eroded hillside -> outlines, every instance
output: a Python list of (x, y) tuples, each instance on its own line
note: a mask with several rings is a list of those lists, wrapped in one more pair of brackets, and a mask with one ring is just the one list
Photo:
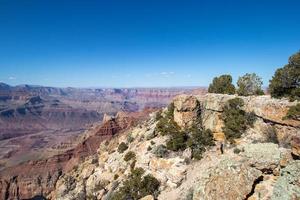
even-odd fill
[(241, 108), (241, 113), (251, 113), (252, 124), (245, 128), (240, 137), (230, 142), (225, 140), (224, 129), (224, 109), (228, 101), (237, 97), (233, 95), (223, 95), (210, 94), (203, 96), (177, 96), (171, 105), (161, 113), (153, 113), (150, 119), (133, 129), (111, 140), (101, 143), (96, 155), (87, 159), (72, 170), (59, 178), (53, 191), (47, 197), (52, 199), (141, 199), (146, 200), (153, 199), (171, 200), (180, 199), (184, 200), (215, 199), (298, 199), (300, 195), (300, 168), (299, 153), (300, 122), (296, 120), (284, 120), (287, 110), (297, 103), (292, 103), (287, 100), (276, 100), (266, 96), (241, 98), (244, 104)]

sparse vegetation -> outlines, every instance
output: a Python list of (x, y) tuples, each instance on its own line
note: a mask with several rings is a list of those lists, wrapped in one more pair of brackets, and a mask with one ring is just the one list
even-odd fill
[(190, 136), (187, 142), (187, 146), (191, 148), (192, 150), (192, 158), (199, 160), (202, 158), (202, 155), (205, 151), (208, 146), (213, 146), (214, 144), (213, 136), (211, 130), (204, 130), (194, 125), (189, 130), (189, 134)]
[(261, 87), (263, 83), (261, 78), (254, 73), (250, 74), (248, 73), (238, 79), (237, 84), (238, 85), (237, 94), (241, 96), (259, 95), (263, 95), (264, 93)]
[(248, 127), (253, 126), (255, 119), (254, 113), (246, 113), (242, 108), (244, 104), (243, 100), (239, 98), (235, 98), (228, 101), (225, 106), (222, 114), (222, 118), (224, 122), (224, 125), (223, 130), (227, 139), (232, 143), (233, 143), (234, 139), (239, 138), (240, 138), (244, 131), (246, 131)]
[(162, 111), (160, 110), (161, 111), (157, 111), (155, 114), (155, 120), (158, 121), (162, 118)]
[(147, 148), (147, 151), (151, 151), (152, 149), (151, 145), (150, 147), (149, 145)]
[(232, 79), (231, 75), (221, 75), (220, 77), (216, 77), (212, 80), (214, 81), (209, 85), (208, 92), (211, 93), (228, 94), (234, 94), (235, 92), (235, 88), (233, 84), (232, 83)]
[(135, 159), (136, 155), (133, 151), (130, 151), (126, 153), (124, 157), (124, 160), (127, 162), (133, 159)]
[(128, 143), (132, 143), (134, 140), (134, 136), (133, 138), (131, 133), (129, 134), (128, 134), (127, 138), (126, 138)]
[(193, 198), (194, 194), (193, 196), (194, 191), (191, 187), (188, 191), (188, 193), (186, 195), (185, 200), (193, 200)]
[(270, 126), (266, 128), (265, 131), (266, 138), (265, 142), (279, 144), (278, 138), (277, 137), (277, 133), (276, 129), (272, 126)]
[(238, 154), (242, 151), (238, 148), (234, 148), (233, 152), (236, 154)]
[(154, 177), (150, 174), (143, 176), (145, 172), (142, 168), (135, 168), (137, 169), (133, 169), (127, 180), (125, 180), (123, 184), (118, 190), (118, 191), (113, 194), (111, 199), (114, 200), (123, 200), (128, 199), (133, 200), (137, 200), (145, 196), (150, 195), (155, 196), (153, 197), (157, 198), (159, 191), (160, 182)]
[(119, 175), (117, 174), (114, 175), (114, 180), (117, 180), (119, 177)]
[(156, 126), (156, 131), (160, 133), (163, 137), (165, 135), (169, 135), (173, 134), (178, 133), (180, 128), (179, 127), (174, 121), (175, 120), (167, 118), (163, 118), (161, 119), (160, 119)]
[(156, 127), (156, 131), (163, 135), (169, 135), (169, 139), (167, 140), (166, 145), (159, 146), (154, 149), (154, 154), (158, 156), (158, 157), (162, 157), (166, 156), (168, 150), (173, 151), (182, 151), (189, 147), (192, 149), (192, 157), (195, 159), (201, 159), (202, 154), (206, 149), (206, 147), (214, 144), (212, 134), (210, 130), (204, 130), (202, 127), (201, 120), (196, 120), (195, 124), (190, 129), (186, 130), (181, 130), (177, 123), (173, 120), (174, 104), (170, 104), (170, 105), (166, 114), (165, 117), (161, 117)]
[(300, 103), (297, 104), (297, 105), (290, 107), (285, 118), (283, 119), (290, 119), (299, 120), (300, 118)]
[(164, 136), (165, 135), (172, 135), (180, 132), (180, 128), (176, 123), (173, 118), (174, 109), (174, 105), (172, 102), (168, 107), (168, 109), (166, 113), (165, 112), (165, 117), (161, 117), (156, 126), (156, 127), (155, 131), (159, 133)]
[(164, 145), (159, 145), (155, 147), (153, 151), (154, 154), (158, 157), (162, 158), (167, 156), (168, 152), (167, 147)]
[(186, 133), (182, 132), (174, 132), (174, 134), (173, 132), (171, 136), (170, 134), (170, 139), (167, 141), (166, 146), (168, 150), (177, 151), (186, 149), (186, 143), (188, 139), (188, 137)]
[(122, 153), (128, 149), (128, 146), (125, 144), (127, 143), (121, 142), (118, 147), (118, 152), (121, 153)]
[(270, 81), (269, 90), (271, 96), (276, 98), (289, 97), (291, 101), (292, 100), (299, 100), (300, 98), (300, 51), (290, 57), (287, 65), (286, 65), (282, 68), (277, 69), (274, 75)]
[(95, 186), (94, 190), (97, 191), (101, 191), (102, 189), (106, 189), (105, 188), (109, 183), (110, 182), (103, 180), (105, 181), (99, 181), (99, 182), (95, 184)]

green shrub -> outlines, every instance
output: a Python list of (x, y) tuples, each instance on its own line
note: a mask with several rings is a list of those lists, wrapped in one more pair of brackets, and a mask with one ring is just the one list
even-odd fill
[(174, 115), (174, 112), (175, 106), (173, 102), (169, 104), (168, 107), (166, 115), (166, 118), (173, 119)]
[(155, 132), (157, 132), (164, 136), (165, 135), (173, 134), (177, 132), (179, 132), (180, 128), (174, 120), (173, 117), (174, 109), (174, 105), (172, 102), (168, 107), (168, 109), (166, 113), (165, 112), (165, 117), (161, 117), (158, 122), (155, 129)]
[(124, 157), (124, 160), (127, 162), (133, 159), (135, 159), (136, 155), (134, 152), (130, 151), (126, 153)]
[(214, 78), (212, 83), (209, 85), (208, 92), (211, 93), (229, 94), (234, 94), (235, 92), (235, 88), (233, 84), (232, 83), (232, 79), (231, 75), (221, 75), (220, 77), (216, 77)]
[(237, 91), (238, 95), (244, 96), (257, 95), (263, 95), (264, 93), (261, 87), (263, 83), (261, 78), (254, 73), (250, 74), (246, 73), (248, 74), (246, 74), (238, 79), (237, 83), (238, 87)]
[(130, 169), (133, 170), (135, 167), (137, 161), (136, 160), (135, 158), (131, 163), (130, 165)]
[(183, 150), (186, 149), (186, 143), (188, 138), (187, 134), (186, 134), (182, 132), (176, 132), (171, 135), (170, 134), (170, 138), (167, 142), (166, 145), (168, 150), (175, 151)]
[(118, 152), (121, 153), (122, 153), (128, 149), (128, 146), (123, 142), (121, 142), (118, 147)]
[(270, 81), (269, 87), (269, 91), (272, 97), (279, 98), (285, 97), (289, 97), (291, 101), (292, 100), (299, 100), (300, 98), (300, 51), (290, 57), (287, 65), (286, 65), (282, 68), (277, 69), (274, 75)]
[(162, 136), (167, 135), (169, 135), (179, 132), (180, 128), (179, 127), (173, 119), (163, 118), (160, 120), (159, 121), (156, 126), (156, 131), (160, 133)]
[(151, 145), (150, 147), (149, 145), (147, 148), (147, 151), (151, 151), (152, 149)]
[(290, 107), (285, 118), (283, 119), (290, 119), (299, 120), (300, 118), (300, 103), (297, 104), (297, 105)]
[(161, 110), (155, 113), (155, 121), (159, 121), (162, 117), (162, 111)]
[(164, 145), (159, 145), (155, 147), (153, 151), (154, 154), (158, 157), (162, 158), (167, 156), (168, 152), (167, 147)]
[(266, 138), (265, 142), (279, 144), (279, 139), (278, 141), (277, 133), (276, 129), (272, 126), (268, 127), (267, 127), (264, 132), (265, 132)]
[(159, 146), (154, 149), (154, 154), (158, 157), (165, 157), (168, 152), (168, 150), (173, 151), (182, 151), (186, 149), (188, 145), (192, 148), (192, 154), (195, 159), (200, 159), (202, 154), (206, 149), (206, 147), (213, 144), (213, 139), (211, 131), (207, 130), (208, 131), (203, 131), (202, 125), (200, 119), (194, 124), (193, 129), (185, 130), (181, 130), (177, 123), (173, 120), (174, 104), (170, 104), (166, 113), (164, 117), (160, 118), (156, 126), (156, 132), (158, 132), (162, 135), (168, 135), (169, 137), (166, 143), (166, 146)]
[(114, 180), (118, 179), (119, 177), (119, 175), (117, 174), (114, 175)]
[(194, 197), (193, 193), (194, 195), (194, 191), (191, 187), (188, 191), (188, 194), (187, 192), (186, 196), (184, 200), (193, 200), (193, 195)]
[(244, 104), (243, 100), (239, 98), (235, 98), (228, 101), (225, 106), (222, 114), (222, 118), (224, 122), (224, 125), (223, 130), (226, 137), (232, 143), (234, 139), (239, 138), (240, 138), (242, 134), (246, 131), (249, 126), (253, 126), (255, 119), (254, 113), (246, 113), (242, 108)]
[(189, 130), (189, 134), (190, 136), (187, 142), (187, 146), (191, 148), (192, 152), (192, 158), (199, 160), (202, 158), (202, 155), (205, 151), (207, 146), (213, 146), (214, 144), (213, 135), (211, 131), (212, 130), (204, 130), (196, 126), (192, 126)]
[(150, 195), (154, 196), (155, 199), (159, 195), (159, 191), (160, 183), (156, 178), (149, 174), (145, 176), (142, 175), (146, 172), (141, 168), (137, 168), (133, 170), (132, 170), (131, 174), (128, 176), (127, 180), (125, 180), (122, 186), (113, 194), (111, 199), (114, 200), (137, 200), (145, 196)]
[(238, 154), (242, 151), (240, 149), (236, 148), (234, 148), (233, 152), (236, 154)]
[(132, 143), (134, 140), (134, 136), (133, 138), (131, 133), (129, 134), (128, 134), (127, 138), (126, 138), (128, 143)]
[(153, 145), (156, 143), (153, 141), (150, 142), (152, 146)]

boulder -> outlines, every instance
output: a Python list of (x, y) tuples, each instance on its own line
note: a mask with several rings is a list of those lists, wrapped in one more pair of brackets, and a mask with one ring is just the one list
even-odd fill
[(278, 179), (274, 186), (273, 193), (272, 197), (270, 198), (273, 200), (291, 199), (300, 199), (300, 161), (298, 160), (292, 162), (282, 170)]
[(175, 98), (173, 102), (174, 104), (175, 109), (174, 110), (174, 121), (182, 128), (186, 128), (190, 126), (199, 119), (200, 111), (200, 106), (199, 102), (195, 96), (187, 95), (180, 95)]
[(248, 159), (249, 165), (250, 165), (260, 170), (264, 170), (268, 169), (273, 170), (279, 165), (281, 157), (281, 153), (279, 148), (277, 144), (271, 143), (257, 143), (255, 144), (248, 144), (244, 146), (244, 152), (242, 152), (242, 156)]
[(243, 163), (240, 163), (234, 160), (229, 159), (225, 159), (216, 166), (208, 171), (205, 179), (200, 180), (194, 191), (193, 200), (199, 200), (222, 199), (230, 199), (241, 200), (246, 199), (247, 195), (251, 192), (253, 183), (262, 175), (262, 172)]
[(160, 158), (156, 158), (156, 157), (151, 159), (149, 165), (150, 169), (153, 173), (160, 181), (165, 182), (171, 187), (176, 187), (181, 184), (181, 182), (185, 177), (187, 167), (184, 163), (184, 159), (182, 159), (178, 157), (168, 159)]

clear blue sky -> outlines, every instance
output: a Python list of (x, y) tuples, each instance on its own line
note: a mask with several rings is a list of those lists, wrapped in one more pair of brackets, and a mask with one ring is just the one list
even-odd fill
[(262, 77), (266, 85), (276, 69), (286, 63), (289, 56), (300, 49), (300, 0), (183, 0), (179, 1), (175, 0), (81, 0), (0, 0), (0, 81), (14, 85), (19, 84), (35, 84), (53, 86), (96, 87), (171, 86), (207, 86), (214, 76), (226, 73), (232, 74), (235, 80), (241, 75), (248, 72), (255, 72)]

